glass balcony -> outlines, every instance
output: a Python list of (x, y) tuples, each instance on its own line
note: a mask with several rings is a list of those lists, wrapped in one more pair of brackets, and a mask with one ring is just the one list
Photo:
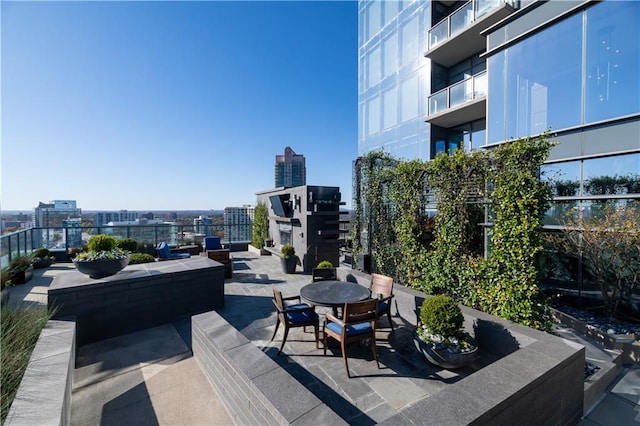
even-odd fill
[(429, 44), (427, 48), (431, 49), (466, 29), (473, 23), (491, 11), (506, 4), (515, 8), (515, 0), (471, 0), (453, 13), (435, 25), (429, 30), (428, 35)]
[(428, 114), (432, 115), (440, 113), (454, 107), (481, 97), (486, 96), (487, 92), (487, 73), (484, 71), (480, 73), (445, 88), (428, 97)]

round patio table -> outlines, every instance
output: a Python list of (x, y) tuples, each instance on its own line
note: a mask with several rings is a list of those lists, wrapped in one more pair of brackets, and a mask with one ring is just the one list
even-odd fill
[(327, 280), (325, 281), (320, 281), (308, 284), (301, 288), (300, 292), (300, 296), (307, 301), (315, 305), (329, 307), (333, 308), (334, 315), (337, 315), (337, 308), (342, 306), (346, 303), (352, 303), (368, 299), (370, 295), (369, 289), (356, 283), (341, 281)]

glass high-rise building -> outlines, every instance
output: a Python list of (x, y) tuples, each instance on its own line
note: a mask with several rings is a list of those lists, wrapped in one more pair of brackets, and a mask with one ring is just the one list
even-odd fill
[(583, 1), (479, 0), (465, 1), (383, 1), (361, 0), (359, 4), (359, 119), (358, 155), (382, 149), (399, 159), (430, 159), (441, 153), (449, 153), (456, 149), (489, 149), (515, 138), (538, 135), (550, 130), (552, 139), (560, 142), (552, 150), (542, 175), (554, 181), (555, 199), (545, 223), (552, 227), (568, 208), (576, 207), (585, 214), (604, 203), (621, 207), (640, 208), (640, 2), (607, 0), (601, 2)]
[(304, 155), (296, 154), (290, 147), (286, 147), (283, 155), (276, 155), (275, 168), (275, 187), (293, 187), (306, 185), (306, 163)]

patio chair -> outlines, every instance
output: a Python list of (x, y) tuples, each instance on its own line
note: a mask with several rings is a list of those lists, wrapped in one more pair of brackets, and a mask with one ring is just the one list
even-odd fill
[(172, 253), (167, 243), (162, 241), (156, 248), (159, 260), (163, 260), (182, 259), (191, 257), (189, 253)]
[[(284, 324), (284, 335), (278, 353), (280, 355), (286, 341), (288, 334), (290, 328), (300, 327), (304, 327), (303, 331), (306, 331), (306, 326), (314, 326), (316, 347), (318, 349), (319, 335), (319, 316), (315, 311), (315, 307), (301, 302), (300, 296), (283, 297), (281, 291), (273, 288), (274, 297), (273, 302), (277, 311), (277, 320), (274, 332), (271, 341), (273, 341), (278, 330), (280, 323)], [(297, 300), (298, 303), (286, 305), (286, 301)]]
[(391, 317), (391, 300), (393, 297), (393, 288), (394, 282), (393, 278), (384, 275), (373, 273), (371, 277), (370, 285), (369, 289), (371, 293), (371, 298), (378, 298), (378, 304), (377, 317), (381, 318), (386, 314), (392, 331), (393, 329), (393, 323)]
[(341, 343), (341, 348), (342, 356), (348, 377), (350, 377), (346, 352), (346, 348), (349, 343), (366, 339), (370, 339), (372, 351), (378, 368), (380, 368), (378, 360), (376, 345), (376, 329), (377, 309), (378, 299), (370, 299), (361, 302), (349, 303), (345, 304), (343, 308), (343, 315), (342, 319), (338, 318), (330, 313), (325, 314), (325, 321), (323, 326), (324, 342), (324, 355), (326, 355), (327, 345), (327, 338), (331, 337)]
[(216, 236), (208, 236), (203, 239), (204, 245), (203, 250), (205, 251), (214, 250), (218, 250), (223, 248), (220, 241), (220, 237)]
[(313, 268), (312, 273), (312, 282), (322, 281), (329, 280), (337, 280), (337, 268), (333, 267), (334, 268)]

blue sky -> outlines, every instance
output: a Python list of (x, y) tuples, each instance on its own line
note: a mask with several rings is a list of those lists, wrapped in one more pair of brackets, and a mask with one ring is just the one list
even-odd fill
[(352, 161), (357, 157), (357, 1), (311, 2), (234, 1), (176, 2), (1, 2), (2, 210), (30, 210), (40, 202), (72, 198), (84, 210), (161, 210), (214, 209), (255, 203), (255, 193), (273, 188), (275, 155), (283, 153), (286, 145), (306, 157), (308, 185), (340, 186), (347, 208), (351, 206)]

